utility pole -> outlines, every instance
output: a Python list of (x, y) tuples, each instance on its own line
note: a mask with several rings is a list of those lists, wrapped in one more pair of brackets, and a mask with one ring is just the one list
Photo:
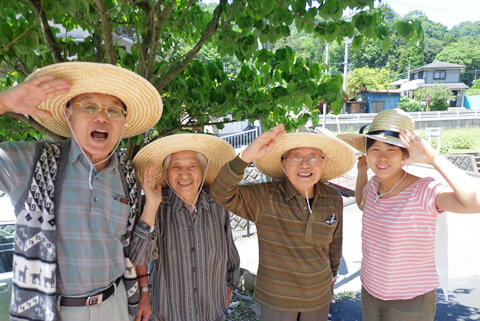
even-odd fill
[[(326, 126), (326, 119), (327, 107), (327, 103), (324, 102), (323, 105), (323, 113), (322, 111), (323, 118), (323, 122), (322, 127), (325, 128)], [(326, 52), (325, 63), (327, 66), (328, 68), (329, 64), (329, 45), (327, 42), (326, 48)]]

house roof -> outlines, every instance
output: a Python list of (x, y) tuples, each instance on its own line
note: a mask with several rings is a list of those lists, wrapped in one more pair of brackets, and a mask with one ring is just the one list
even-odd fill
[(462, 83), (431, 83), (425, 84), (427, 83), (421, 83), (423, 84), (418, 84), (418, 88), (427, 87), (431, 87), (440, 85), (441, 86), (445, 86), (452, 90), (458, 90), (467, 89), (469, 88), (466, 84)]
[(420, 70), (431, 69), (464, 69), (467, 67), (464, 65), (462, 65), (445, 62), (437, 61), (431, 63), (418, 68), (410, 72), (422, 71)]

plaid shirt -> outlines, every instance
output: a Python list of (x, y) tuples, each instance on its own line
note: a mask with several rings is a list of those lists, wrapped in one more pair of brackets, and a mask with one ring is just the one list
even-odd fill
[[(106, 286), (125, 272), (125, 262), (122, 243), (126, 230), (129, 211), (129, 206), (118, 200), (127, 199), (118, 168), (118, 161), (116, 157), (112, 158), (109, 165), (98, 173), (94, 169), (92, 173), (92, 180), (93, 190), (89, 189), (88, 181), (90, 172), (90, 165), (76, 143), (72, 140), (64, 179), (62, 197), (58, 205), (57, 230), (57, 262), (58, 266), (57, 281), (57, 290), (59, 294), (77, 295), (91, 293), (98, 289)], [(13, 204), (17, 203), (22, 193), (28, 186), (32, 168), (35, 161), (35, 142), (8, 142), (0, 144), (0, 189), (9, 195)]]
[(317, 183), (314, 188), (314, 197), (310, 215), (305, 198), (299, 194), (288, 180), (273, 182), (239, 186), (244, 170), (248, 164), (237, 157), (223, 167), (211, 189), (211, 195), (220, 204), (239, 216), (252, 221), (256, 224), (259, 244), (259, 265), (254, 297), (260, 303), (280, 311), (293, 312), (305, 312), (318, 310), (330, 303), (333, 295), (331, 285), (332, 279), (337, 273), (342, 252), (343, 203), (339, 191), (322, 183)]

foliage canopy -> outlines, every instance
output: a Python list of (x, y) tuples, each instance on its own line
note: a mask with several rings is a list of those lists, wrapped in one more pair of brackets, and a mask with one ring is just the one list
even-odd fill
[[(314, 62), (308, 57), (300, 57), (288, 46), (271, 51), (265, 46), (259, 50), (259, 44), (273, 43), (290, 35), (292, 26), (322, 42), (342, 41), (344, 37), (353, 38), (353, 46), (358, 47), (368, 39), (379, 39), (387, 49), (392, 36), (406, 39), (411, 43), (421, 42), (423, 34), (420, 22), (406, 19), (388, 25), (381, 10), (374, 8), (374, 0), (327, 0), (316, 2), (304, 0), (221, 0), (217, 3), (205, 5), (194, 0), (137, 1), (117, 0), (19, 0), (0, 2), (0, 59), (8, 74), (3, 84), (7, 87), (22, 80), (37, 67), (69, 60), (91, 61), (116, 64), (134, 71), (150, 81), (159, 91), (164, 102), (164, 114), (154, 130), (126, 141), (129, 157), (150, 140), (186, 128), (199, 130), (209, 123), (220, 127), (226, 122), (250, 119), (260, 119), (266, 129), (281, 121), (289, 130), (303, 124), (311, 117), (314, 123), (318, 121), (315, 107), (319, 99), (330, 102), (334, 111), (339, 113), (343, 101), (342, 76), (331, 74), (323, 63)], [(214, 49), (223, 57), (236, 57), (240, 65), (236, 72), (226, 70), (222, 59), (196, 59), (203, 48)], [(32, 120), (20, 115), (11, 115), (56, 139), (61, 139)], [(132, 44), (131, 51), (119, 46), (116, 39), (121, 38)], [(10, 128), (15, 123), (3, 116), (0, 121), (2, 128)], [(354, 13), (351, 19), (344, 19), (343, 13), (346, 8), (352, 9)], [(80, 30), (87, 34), (80, 40), (76, 35)], [(292, 119), (291, 113), (300, 116)]]

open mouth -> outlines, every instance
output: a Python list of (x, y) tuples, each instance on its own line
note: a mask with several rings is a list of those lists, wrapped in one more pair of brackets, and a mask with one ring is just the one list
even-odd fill
[(90, 135), (94, 140), (101, 141), (106, 140), (108, 137), (108, 132), (100, 130), (93, 130)]

